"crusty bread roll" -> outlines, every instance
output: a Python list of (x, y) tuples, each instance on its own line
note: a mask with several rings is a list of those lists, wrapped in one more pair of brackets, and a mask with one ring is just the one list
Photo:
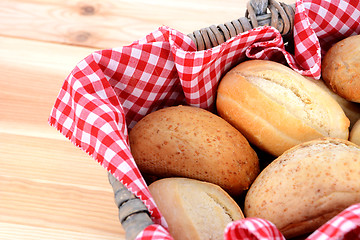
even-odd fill
[(314, 83), (282, 64), (265, 60), (251, 60), (239, 64), (227, 73), (221, 80), (219, 84), (216, 104), (219, 115), (236, 127), (249, 141), (261, 149), (270, 153), (275, 156), (279, 156), (286, 150), (300, 143), (322, 137), (334, 137), (348, 139), (349, 131), (349, 120), (340, 106), (329, 94)]
[(360, 118), (360, 103), (352, 102), (347, 100), (334, 92), (326, 85), (322, 79), (317, 80), (312, 78), (308, 78), (326, 91), (337, 101), (342, 108), (345, 114), (348, 118), (350, 121), (350, 130), (351, 130), (353, 126)]
[(347, 100), (360, 103), (360, 35), (354, 35), (346, 38), (340, 41), (333, 45), (325, 55), (322, 62), (322, 77), (325, 82), (333, 91), (341, 96)]
[(350, 136), (349, 140), (354, 143), (360, 146), (360, 120), (358, 120), (354, 125), (351, 130), (350, 135)]
[(153, 175), (159, 177), (186, 177), (211, 182), (218, 185), (232, 195), (239, 195), (249, 187), (259, 172), (259, 161), (256, 153), (242, 134), (222, 118), (206, 110), (200, 108), (187, 106), (173, 106), (156, 111), (149, 114), (139, 121), (129, 133), (130, 149), (140, 171), (146, 174)]
[(233, 221), (241, 219), (244, 217), (240, 208), (234, 200), (222, 189), (217, 185), (197, 180), (182, 178), (164, 178), (149, 185), (149, 189), (154, 200), (168, 224), (168, 229), (171, 236), (176, 240), (198, 240), (223, 239), (224, 230), (227, 224)]
[(350, 205), (360, 202), (360, 147), (346, 140), (331, 138), (313, 140), (296, 146), (287, 151), (275, 160), (262, 171), (249, 189), (245, 199), (244, 212), (246, 217), (257, 217), (269, 220), (276, 225), (279, 230), (288, 238), (302, 235), (313, 231)]

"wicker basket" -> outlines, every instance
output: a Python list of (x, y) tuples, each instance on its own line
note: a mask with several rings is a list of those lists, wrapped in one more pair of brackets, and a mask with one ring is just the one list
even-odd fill
[[(245, 16), (227, 23), (209, 27), (194, 31), (194, 32), (187, 35), (194, 41), (198, 50), (202, 50), (209, 49), (218, 45), (239, 34), (260, 26), (272, 26), (279, 30), (284, 40), (285, 44), (291, 44), (294, 22), (295, 8), (295, 4), (288, 5), (283, 3), (279, 3), (274, 0), (251, 0), (247, 5)], [(114, 192), (115, 202), (119, 210), (119, 219), (126, 233), (126, 239), (135, 239), (138, 234), (149, 225), (153, 224), (147, 208), (141, 200), (135, 197), (133, 193), (131, 192), (113, 176), (109, 173), (108, 177)]]

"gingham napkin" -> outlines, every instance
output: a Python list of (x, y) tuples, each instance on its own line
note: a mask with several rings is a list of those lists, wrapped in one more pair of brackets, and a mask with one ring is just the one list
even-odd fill
[[(281, 35), (276, 29), (267, 26), (257, 28), (241, 34), (214, 48), (202, 51), (196, 51), (194, 43), (186, 35), (168, 27), (164, 26), (128, 46), (97, 51), (80, 61), (66, 79), (56, 100), (48, 122), (79, 147), (90, 155), (141, 199), (149, 209), (154, 224), (145, 229), (137, 239), (172, 239), (166, 230), (166, 223), (156, 206), (129, 150), (128, 131), (145, 115), (160, 108), (181, 104), (187, 104), (213, 111), (215, 94), (218, 83), (224, 73), (240, 62), (248, 58), (265, 59), (284, 62), (303, 75), (319, 79), (321, 66), (321, 57), (332, 44), (348, 36), (360, 33), (360, 1), (320, 0), (300, 1), (296, 3), (294, 31), (295, 52), (291, 54), (285, 50)], [(241, 221), (231, 223), (225, 231), (224, 239), (256, 239), (283, 239), (283, 237), (273, 224), (261, 219), (246, 219)], [(343, 214), (318, 230), (308, 239), (325, 239), (323, 233), (328, 236), (342, 232), (355, 232), (359, 237), (359, 206), (355, 204), (354, 209), (350, 208), (350, 214)], [(349, 225), (356, 226), (349, 230)]]

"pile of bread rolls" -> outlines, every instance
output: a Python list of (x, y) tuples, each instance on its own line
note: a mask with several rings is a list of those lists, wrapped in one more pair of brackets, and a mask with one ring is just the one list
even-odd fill
[[(169, 232), (175, 240), (184, 239), (223, 239), (223, 233), (227, 224), (245, 217), (256, 217), (265, 219), (271, 222), (288, 238), (303, 236), (311, 233), (331, 218), (352, 204), (360, 202), (360, 54), (360, 35), (346, 38), (333, 46), (323, 58), (321, 80), (310, 79), (302, 76), (286, 66), (276, 62), (264, 60), (251, 60), (240, 63), (224, 75), (218, 86), (216, 100), (216, 113), (190, 106), (174, 106), (152, 112), (139, 121), (129, 133), (130, 149), (139, 169), (146, 178), (153, 198), (167, 222)], [(270, 164), (264, 164), (264, 156), (270, 157)]]

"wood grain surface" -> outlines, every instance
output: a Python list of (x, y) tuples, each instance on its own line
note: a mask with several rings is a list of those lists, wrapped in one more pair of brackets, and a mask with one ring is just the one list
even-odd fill
[(89, 1), (67, 0), (62, 1), (48, 0), (1, 0), (0, 5), (0, 239), (125, 239), (125, 234), (118, 220), (117, 209), (114, 202), (112, 189), (107, 179), (107, 172), (87, 154), (76, 147), (47, 123), (51, 109), (64, 80), (77, 63), (89, 54), (96, 50), (126, 45), (165, 25), (186, 33), (215, 24), (223, 23), (244, 16), (246, 7), (246, 0), (151, 0), (99, 0)]

